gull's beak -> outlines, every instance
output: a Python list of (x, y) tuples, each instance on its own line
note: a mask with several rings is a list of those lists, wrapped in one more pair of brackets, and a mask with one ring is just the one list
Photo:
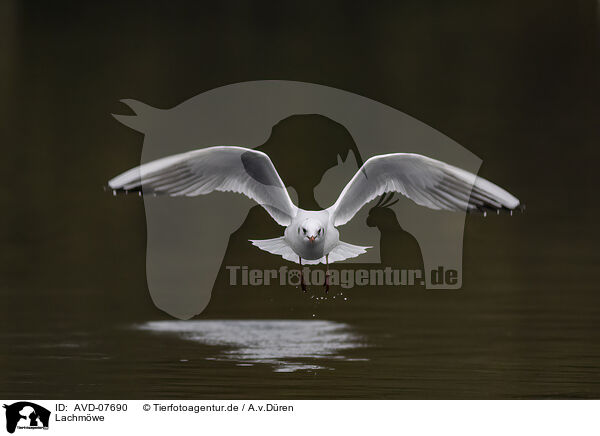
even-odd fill
[(307, 238), (309, 239), (311, 243), (314, 243), (315, 239), (315, 236), (311, 236)]

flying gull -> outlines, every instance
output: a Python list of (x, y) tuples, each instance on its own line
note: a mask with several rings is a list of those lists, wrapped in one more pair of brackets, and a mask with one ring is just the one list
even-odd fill
[[(256, 150), (233, 146), (216, 146), (173, 155), (147, 163), (121, 174), (107, 182), (114, 193), (135, 191), (146, 194), (195, 197), (217, 191), (229, 191), (243, 194), (260, 204), (280, 226), (286, 227), (283, 236), (272, 239), (249, 241), (254, 245), (263, 250), (300, 264), (334, 263), (361, 255), (370, 247), (359, 246), (340, 241), (337, 228), (349, 222), (362, 207), (377, 197), (390, 192), (400, 193), (418, 204), (432, 209), (469, 212), (512, 211), (520, 207), (520, 201), (502, 188), (465, 170), (422, 155), (409, 153), (396, 153), (374, 156), (367, 160), (344, 188), (336, 202), (327, 209), (316, 211), (303, 210), (295, 205), (268, 155)], [(329, 273), (327, 269), (325, 289), (329, 288)], [(301, 279), (302, 289), (306, 291), (305, 280)]]

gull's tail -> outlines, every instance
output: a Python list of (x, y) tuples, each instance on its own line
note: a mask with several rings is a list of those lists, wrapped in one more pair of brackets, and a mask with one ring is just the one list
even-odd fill
[[(366, 253), (367, 248), (373, 248), (370, 246), (359, 246), (339, 241), (338, 245), (334, 249), (330, 251), (329, 256), (329, 263), (337, 262), (356, 257), (360, 255)], [(325, 262), (323, 257), (323, 263)]]
[(252, 244), (263, 250), (273, 254), (280, 255), (285, 259), (294, 262), (298, 263), (298, 256), (292, 249), (285, 240), (285, 236), (276, 238), (261, 240), (249, 240)]
[[(251, 243), (259, 248), (272, 254), (280, 255), (285, 259), (297, 263), (299, 257), (292, 249), (285, 240), (284, 236), (272, 239), (260, 240), (250, 240)], [(369, 247), (358, 246), (339, 241), (338, 245), (329, 252), (329, 263), (338, 262), (364, 254)], [(302, 259), (302, 264), (312, 265), (313, 264), (326, 263), (326, 257), (315, 260), (310, 260)]]

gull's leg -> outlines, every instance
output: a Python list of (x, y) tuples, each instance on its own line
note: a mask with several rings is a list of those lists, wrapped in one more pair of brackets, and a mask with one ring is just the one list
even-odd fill
[(300, 277), (301, 287), (304, 292), (307, 292), (307, 288), (303, 278), (302, 269), (301, 257), (299, 255), (300, 273)]
[(325, 287), (325, 293), (328, 293), (329, 288), (330, 284), (329, 281), (330, 275), (329, 277), (328, 259), (328, 255), (326, 255), (326, 268)]

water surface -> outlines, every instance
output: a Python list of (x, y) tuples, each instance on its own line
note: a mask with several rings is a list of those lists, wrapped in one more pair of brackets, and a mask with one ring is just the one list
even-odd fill
[(328, 321), (312, 320), (223, 320), (217, 321), (206, 320), (202, 321), (167, 321), (149, 322), (135, 327), (141, 330), (161, 334), (170, 334), (185, 340), (194, 342), (200, 345), (227, 347), (224, 351), (205, 359), (237, 362), (237, 366), (252, 366), (256, 364), (266, 364), (273, 368), (273, 372), (290, 372), (302, 370), (313, 370), (334, 369), (311, 363), (315, 360), (331, 359), (348, 360), (342, 353), (345, 349), (358, 348), (364, 345), (358, 335), (352, 332), (347, 324)]

